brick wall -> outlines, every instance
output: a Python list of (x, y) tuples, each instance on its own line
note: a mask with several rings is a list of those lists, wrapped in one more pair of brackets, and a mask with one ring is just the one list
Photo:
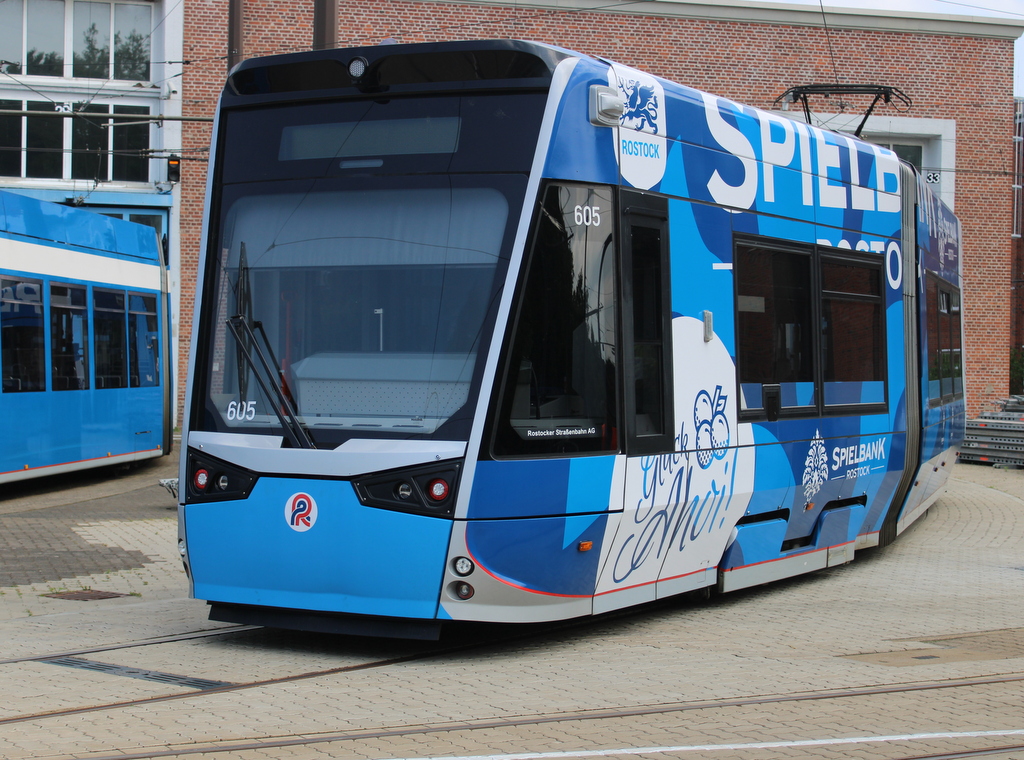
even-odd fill
[[(822, 28), (482, 5), (394, 0), (354, 0), (340, 4), (338, 37), (340, 46), (374, 44), (390, 36), (401, 43), (511, 37), (546, 42), (609, 58), (697, 88), (767, 109), (791, 85), (836, 81), (895, 85), (912, 97), (910, 116), (957, 120), (956, 210), (964, 226), (964, 245), (967, 395), (970, 415), (982, 410), (1007, 393), (1011, 282), (1011, 190), (1013, 118), (1012, 79), (1013, 42), (1005, 40), (832, 28), (831, 53)], [(186, 0), (185, 29), (186, 69), (182, 85), (186, 115), (212, 115), (226, 70), (228, 0)], [(312, 38), (312, 0), (283, 3), (266, 0), (246, 0), (244, 11), (244, 56), (309, 49)], [(205, 184), (205, 163), (185, 160), (182, 179), (181, 368), (186, 367)], [(209, 126), (187, 124), (185, 131), (186, 158), (201, 158), (210, 138)], [(863, 98), (847, 98), (847, 112), (860, 112), (867, 103)], [(815, 111), (829, 111), (828, 102), (817, 102)], [(179, 378), (179, 409), (185, 383)], [(896, 115), (884, 107), (876, 113)]]

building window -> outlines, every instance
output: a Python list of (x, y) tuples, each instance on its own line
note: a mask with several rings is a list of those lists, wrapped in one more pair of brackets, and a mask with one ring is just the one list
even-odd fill
[(923, 162), (924, 146), (920, 144), (900, 143), (879, 143), (880, 146), (891, 150), (901, 159), (909, 163), (916, 168), (919, 173), (923, 171)]
[[(61, 178), (63, 174), (63, 120), (49, 116), (29, 116), (25, 118), (26, 124), (26, 143), (25, 176), (36, 178)], [(53, 104), (48, 102), (33, 102), (29, 101), (25, 110), (45, 112), (53, 111)]]
[(73, 2), (69, 0), (3, 0), (0, 4), (0, 58), (7, 62), (7, 74), (140, 81), (149, 81), (151, 60), (150, 38), (152, 31), (152, 10), (149, 3)]
[(64, 105), (46, 101), (30, 101), (0, 100), (0, 111), (38, 111), (40, 116), (22, 116), (0, 115), (0, 176), (104, 181), (149, 182), (149, 168), (150, 124), (145, 121), (117, 117), (149, 115), (149, 106), (94, 104), (65, 104), (76, 115), (60, 119), (50, 114), (64, 109)]

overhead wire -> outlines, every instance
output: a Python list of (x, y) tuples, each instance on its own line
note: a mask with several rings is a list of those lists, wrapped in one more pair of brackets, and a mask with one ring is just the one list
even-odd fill
[[(152, 84), (161, 84), (172, 79), (184, 76), (186, 67), (223, 62), (228, 58), (227, 54), (178, 60), (150, 61), (151, 65), (181, 65), (183, 70), (159, 80), (152, 80)], [(641, 4), (645, 0), (627, 0), (623, 2), (614, 2), (583, 8), (536, 9), (539, 15), (545, 16), (558, 14), (592, 12), (615, 9)], [(421, 34), (455, 31), (506, 23), (506, 19), (488, 19), (464, 23), (441, 25), (420, 29)], [(831, 32), (822, 0), (818, 0), (834, 80), (838, 84), (840, 80)], [(952, 0), (934, 0), (939, 3), (1006, 14), (1007, 16), (1024, 17), (1024, 13), (1020, 13)], [(308, 50), (310, 45), (286, 45), (256, 52), (252, 56), (271, 55)], [(348, 37), (344, 42), (338, 42), (338, 47), (348, 47), (375, 41), (377, 37), (360, 35)], [(52, 103), (58, 105), (53, 99), (26, 83), (17, 79), (0, 66), (0, 72), (13, 81)], [(161, 17), (147, 36), (148, 40), (184, 0), (178, 0)], [(216, 97), (185, 100), (183, 104), (199, 105), (213, 103)], [(823, 120), (821, 114), (815, 114), (824, 125), (841, 114), (834, 114)], [(85, 105), (89, 105), (109, 81), (105, 81)], [(131, 97), (127, 92), (110, 96), (120, 98)], [(95, 120), (96, 114), (81, 114)], [(517, 6), (514, 23), (519, 23)], [(844, 109), (847, 104), (840, 102), (840, 111)], [(153, 121), (159, 121), (159, 115), (155, 115)], [(162, 152), (171, 152), (170, 149), (161, 149)], [(1003, 172), (990, 172), (1000, 176)], [(196, 149), (203, 152), (209, 148)]]

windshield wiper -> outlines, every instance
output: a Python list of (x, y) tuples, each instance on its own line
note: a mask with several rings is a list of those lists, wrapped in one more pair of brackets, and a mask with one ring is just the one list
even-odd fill
[[(282, 371), (271, 348), (261, 322), (255, 321), (251, 327), (247, 319), (240, 314), (227, 319), (227, 324), (235, 338), (242, 354), (252, 369), (253, 374), (272, 406), (281, 423), (286, 435), (294, 447), (312, 449), (317, 447), (308, 432), (299, 420), (290, 398), (282, 383)], [(259, 347), (253, 327), (259, 330), (266, 348), (266, 353)]]

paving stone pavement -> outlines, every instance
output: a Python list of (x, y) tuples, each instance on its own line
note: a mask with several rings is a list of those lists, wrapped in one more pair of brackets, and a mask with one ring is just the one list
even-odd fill
[[(450, 652), (442, 645), (233, 628), (230, 634), (79, 654), (78, 658), (122, 669), (118, 672), (9, 660), (232, 628), (206, 620), (205, 604), (185, 598), (186, 584), (176, 553), (173, 499), (155, 484), (174, 464), (165, 460), (130, 475), (118, 491), (105, 481), (87, 484), (70, 500), (52, 492), (21, 492), (0, 504), (0, 758), (29, 758), (363, 758), (499, 756), (512, 752), (609, 751), (608, 757), (818, 758), (847, 757), (888, 759), (1023, 744), (1024, 694), (1024, 471), (958, 464), (948, 493), (890, 548), (859, 553), (854, 563), (816, 574), (704, 601), (688, 597), (577, 625), (540, 631), (511, 642), (489, 628), (464, 635), (485, 645)], [(265, 683), (235, 690), (209, 692), (138, 677), (140, 671), (240, 684)], [(116, 599), (82, 602), (40, 596), (55, 590), (83, 588), (129, 594)], [(115, 703), (127, 705), (47, 717), (39, 713)], [(861, 691), (835, 699), (793, 699), (853, 689)], [(886, 686), (943, 685), (893, 693)], [(985, 756), (1024, 759), (1023, 750)], [(620, 708), (625, 714), (601, 717), (599, 711)], [(987, 679), (969, 686), (957, 686), (959, 679)], [(394, 664), (350, 669), (406, 657)], [(636, 748), (675, 749), (634, 754)], [(917, 736), (879, 742), (879, 736)], [(771, 740), (785, 746), (749, 746)], [(856, 745), (833, 742), (862, 737)]]

